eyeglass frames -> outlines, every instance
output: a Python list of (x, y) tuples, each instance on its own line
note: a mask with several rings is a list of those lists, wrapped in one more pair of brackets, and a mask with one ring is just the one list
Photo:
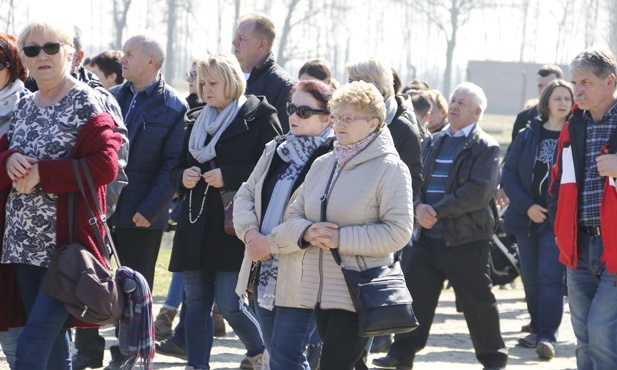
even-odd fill
[(22, 48), (24, 54), (28, 57), (35, 57), (39, 55), (41, 49), (48, 55), (54, 55), (58, 53), (61, 45), (67, 45), (66, 43), (55, 42), (51, 43), (47, 43), (42, 46), (26, 46)]
[(299, 118), (303, 119), (307, 119), (314, 114), (328, 114), (329, 112), (322, 110), (318, 109), (314, 109), (308, 106), (297, 106), (289, 102), (286, 104), (286, 109), (288, 116), (292, 116), (295, 112)]
[(197, 72), (195, 71), (185, 72), (185, 79), (190, 80), (196, 80), (197, 74)]

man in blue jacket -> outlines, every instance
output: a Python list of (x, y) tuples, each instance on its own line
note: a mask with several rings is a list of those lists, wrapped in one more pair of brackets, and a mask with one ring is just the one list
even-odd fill
[[(188, 106), (185, 100), (173, 88), (166, 84), (160, 72), (165, 56), (165, 52), (162, 44), (146, 35), (136, 35), (127, 40), (123, 47), (122, 74), (126, 82), (109, 90), (117, 100), (122, 112), (130, 143), (129, 159), (125, 170), (128, 177), (128, 184), (123, 190), (118, 200), (115, 212), (109, 221), (121, 263), (141, 273), (145, 278), (152, 289), (156, 262), (164, 230), (168, 223), (168, 211), (174, 192), (170, 179), (170, 174), (181, 149), (184, 133), (184, 116)], [(106, 370), (120, 369), (124, 358), (116, 345), (110, 348), (112, 360)], [(83, 336), (92, 336), (100, 338), (95, 329), (79, 331), (76, 335), (76, 342), (84, 341)]]

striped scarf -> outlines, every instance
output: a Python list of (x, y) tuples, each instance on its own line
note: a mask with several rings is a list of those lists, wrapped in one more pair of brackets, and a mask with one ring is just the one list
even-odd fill
[(155, 353), (154, 322), (152, 312), (152, 296), (147, 282), (143, 276), (138, 272), (128, 267), (124, 266), (117, 270), (116, 277), (126, 295), (126, 304), (122, 318), (119, 323), (119, 331), (118, 336), (120, 349), (121, 353), (130, 357), (122, 366), (121, 370), (133, 369), (138, 360), (143, 369), (152, 369), (153, 365), (152, 360)]

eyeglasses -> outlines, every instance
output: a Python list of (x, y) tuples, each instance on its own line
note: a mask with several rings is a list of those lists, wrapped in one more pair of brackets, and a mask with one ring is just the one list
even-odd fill
[(314, 114), (328, 114), (328, 112), (324, 110), (314, 109), (310, 107), (306, 106), (301, 106), (297, 107), (297, 106), (293, 104), (288, 102), (286, 106), (286, 109), (288, 116), (292, 116), (295, 112), (299, 118), (303, 119), (307, 119)]
[(68, 45), (65, 43), (56, 42), (54, 43), (47, 43), (42, 46), (26, 46), (22, 48), (24, 54), (28, 57), (35, 57), (39, 55), (42, 48), (47, 55), (54, 55), (58, 53), (61, 45)]
[(185, 72), (185, 79), (190, 80), (195, 80), (197, 76), (197, 72), (195, 71)]
[(0, 61), (0, 71), (4, 70), (4, 69), (9, 67), (11, 66), (10, 62), (6, 61)]
[(370, 120), (371, 118), (372, 117), (364, 116), (342, 116), (332, 115), (332, 122), (336, 124), (341, 123), (345, 124), (346, 125), (350, 124), (355, 121), (360, 119), (365, 120)]

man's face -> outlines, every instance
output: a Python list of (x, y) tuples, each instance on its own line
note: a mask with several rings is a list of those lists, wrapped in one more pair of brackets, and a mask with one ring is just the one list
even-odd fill
[(254, 35), (255, 21), (253, 20), (247, 20), (240, 23), (237, 28), (232, 42), (234, 55), (235, 55), (245, 73), (249, 73), (258, 62), (262, 54), (261, 48), (263, 47), (262, 43), (264, 40)]
[(481, 110), (473, 100), (473, 96), (468, 90), (458, 89), (453, 93), (449, 103), (448, 114), (448, 121), (455, 130), (461, 129), (473, 123), (477, 122)]
[(124, 45), (122, 50), (124, 54), (120, 60), (122, 67), (122, 76), (127, 80), (134, 83), (140, 81), (152, 71), (152, 63), (154, 63), (153, 58), (148, 55), (144, 52), (139, 40), (131, 37)]
[(557, 79), (557, 75), (553, 73), (543, 77), (539, 75), (536, 75), (536, 79), (538, 92), (538, 96), (541, 96), (542, 93), (546, 87), (548, 83), (555, 79)]
[(574, 102), (578, 104), (579, 108), (585, 110), (589, 110), (594, 116), (594, 113), (601, 113), (608, 100), (612, 101), (613, 97), (614, 81), (614, 77), (612, 74), (604, 78), (600, 78), (590, 71), (582, 70), (571, 70), (572, 82), (574, 93)]

